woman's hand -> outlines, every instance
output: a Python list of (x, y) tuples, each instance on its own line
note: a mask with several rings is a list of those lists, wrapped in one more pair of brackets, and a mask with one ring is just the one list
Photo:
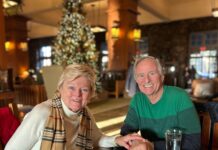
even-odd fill
[(149, 140), (141, 141), (136, 140), (134, 141), (133, 141), (131, 146), (130, 149), (131, 150), (154, 150), (154, 146), (152, 142), (148, 141)]
[(131, 145), (132, 145), (132, 141), (138, 141), (145, 142), (145, 139), (143, 138), (139, 135), (135, 133), (133, 134), (129, 134), (125, 136), (119, 136), (115, 138), (116, 145), (117, 144), (120, 146), (122, 146), (126, 148), (126, 149), (130, 149)]

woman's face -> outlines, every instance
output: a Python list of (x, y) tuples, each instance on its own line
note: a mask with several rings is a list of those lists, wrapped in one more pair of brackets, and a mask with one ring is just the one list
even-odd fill
[(90, 82), (86, 77), (80, 76), (82, 77), (79, 77), (74, 80), (66, 80), (64, 81), (62, 86), (59, 91), (60, 91), (61, 97), (64, 103), (71, 111), (76, 112), (80, 110), (84, 107), (85, 107), (91, 97), (91, 89)]

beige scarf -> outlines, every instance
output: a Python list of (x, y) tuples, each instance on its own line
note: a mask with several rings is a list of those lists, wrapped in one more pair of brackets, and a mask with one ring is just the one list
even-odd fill
[[(52, 101), (51, 113), (48, 119), (47, 120), (43, 133), (42, 141), (41, 146), (41, 150), (63, 150), (65, 149), (66, 139), (66, 132), (64, 124), (63, 114), (63, 110), (60, 97), (55, 97)], [(91, 138), (91, 119), (85, 107), (80, 113), (79, 115), (83, 115), (81, 120), (78, 134), (76, 139), (75, 144), (78, 150), (86, 150), (93, 149), (93, 144)]]

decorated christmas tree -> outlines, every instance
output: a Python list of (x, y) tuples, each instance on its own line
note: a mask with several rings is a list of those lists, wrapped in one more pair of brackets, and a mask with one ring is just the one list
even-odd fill
[(86, 21), (84, 16), (82, 12), (82, 0), (65, 0), (63, 10), (63, 16), (60, 23), (59, 33), (58, 33), (53, 46), (53, 53), (54, 63), (62, 66), (65, 67), (66, 65), (76, 63), (87, 64), (91, 66), (96, 70), (96, 74), (98, 75), (97, 90), (98, 92), (101, 88), (99, 80), (99, 74), (97, 65), (98, 57), (98, 53), (96, 50), (95, 40), (94, 39), (95, 37), (91, 30), (90, 26), (84, 21)]

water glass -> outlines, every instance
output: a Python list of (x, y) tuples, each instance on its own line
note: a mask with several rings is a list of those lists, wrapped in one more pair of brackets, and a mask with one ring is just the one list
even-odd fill
[(181, 130), (177, 129), (168, 129), (165, 133), (166, 146), (166, 150), (180, 150), (181, 148), (182, 132)]

